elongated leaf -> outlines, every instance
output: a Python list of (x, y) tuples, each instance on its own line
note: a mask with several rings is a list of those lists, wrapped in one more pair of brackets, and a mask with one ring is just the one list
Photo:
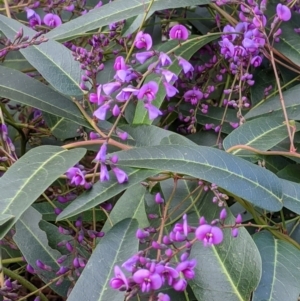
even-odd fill
[(11, 51), (13, 52), (9, 52), (7, 56), (5, 57), (5, 61), (1, 64), (4, 66), (8, 68), (16, 69), (21, 71), (22, 70), (32, 68), (32, 67), (29, 63), (19, 51)]
[[(75, 60), (70, 50), (56, 41), (50, 40), (39, 45), (35, 45), (21, 50), (20, 51), (30, 64), (35, 67), (48, 82), (56, 89), (63, 94), (76, 96), (83, 95), (83, 91), (80, 89), (81, 75), (84, 73), (80, 67), (80, 62)], [(23, 27), (24, 34), (32, 38), (37, 32), (25, 26), (21, 23), (10, 18), (0, 15), (0, 26), (1, 30), (9, 39), (13, 39), (17, 32)]]
[(259, 207), (269, 210), (279, 210), (282, 206), (281, 200), (282, 196), (281, 184), (278, 178), (272, 173), (242, 159), (231, 155), (219, 150), (201, 146), (163, 145), (157, 146), (133, 149), (126, 151), (117, 152), (119, 159), (118, 165), (123, 166), (142, 168), (150, 168), (170, 171), (191, 176), (214, 183), (232, 193), (247, 200), (251, 203)]
[[(204, 36), (192, 37), (183, 43), (181, 47), (177, 48), (177, 46), (172, 53), (185, 59), (189, 60), (196, 51), (208, 43), (214, 40), (220, 36), (218, 35), (208, 35)], [(166, 96), (166, 92), (163, 83), (163, 76), (159, 76), (155, 74), (151, 74), (146, 78), (145, 83), (151, 81), (155, 81), (159, 85), (159, 89), (153, 102), (153, 105), (159, 108), (162, 104)], [(148, 118), (148, 111), (144, 107), (143, 102), (138, 102), (133, 122), (133, 124), (152, 124), (153, 121)], [(165, 69), (172, 72), (177, 75), (181, 72), (182, 68), (178, 65), (178, 61), (174, 57), (173, 62)]]
[(135, 254), (138, 250), (138, 241), (135, 237), (135, 233), (139, 224), (133, 219), (126, 219), (115, 225), (106, 235), (105, 235), (97, 246), (89, 260), (84, 270), (67, 300), (72, 301), (84, 300), (87, 301), (119, 301), (124, 299), (124, 293), (110, 288), (109, 283), (110, 279), (114, 276), (114, 266), (117, 265), (121, 266), (121, 264)]
[(71, 120), (76, 123), (82, 125), (89, 127), (89, 125), (85, 120), (74, 103), (71, 100), (38, 81), (18, 71), (6, 67), (0, 66), (0, 96), (10, 99), (22, 104), (28, 105), (46, 112)]
[[(235, 130), (224, 139), (223, 144), (225, 151), (232, 147), (236, 145), (244, 145), (248, 146), (264, 151), (269, 150), (283, 140), (288, 137), (287, 127), (282, 118), (268, 117), (264, 117), (249, 121)], [(235, 155), (244, 156), (254, 156), (253, 152), (241, 149), (237, 149), (230, 153)]]
[(109, 216), (105, 224), (102, 229), (102, 231), (106, 232), (112, 228), (112, 226), (123, 220), (127, 218), (132, 218), (137, 220), (139, 228), (144, 228), (150, 225), (149, 224), (146, 213), (145, 208), (145, 202), (144, 197), (146, 192), (146, 188), (139, 183), (127, 189), (117, 202)]
[(43, 117), (52, 135), (59, 139), (64, 140), (69, 138), (73, 138), (79, 135), (77, 132), (78, 126), (79, 125), (63, 117), (56, 116), (52, 114), (48, 114), (47, 112), (43, 112)]
[(0, 210), (1, 214), (7, 214), (12, 215), (15, 217), (5, 224), (5, 227), (1, 227), (0, 236), (1, 240), (9, 230), (12, 225), (16, 222), (25, 211), (44, 191), (50, 185), (62, 174), (80, 160), (85, 153), (85, 149), (76, 149), (69, 151), (56, 146), (41, 146), (31, 150), (27, 153), (13, 165), (8, 170), (0, 179), (0, 189), (1, 193), (0, 206)]
[[(261, 259), (257, 248), (247, 230), (243, 228), (239, 228), (239, 234), (237, 238), (232, 238), (230, 229), (223, 229), (224, 239), (222, 243), (218, 246), (206, 247), (200, 241), (192, 246), (191, 258), (197, 259), (197, 265), (195, 269), (196, 274), (194, 279), (190, 283), (197, 300), (232, 301), (249, 301), (252, 292), (258, 285), (261, 275)], [(209, 221), (219, 218), (220, 209), (210, 201), (214, 195), (210, 192), (195, 208), (195, 213), (188, 216), (189, 224), (199, 226), (199, 217), (203, 216)], [(234, 224), (234, 218), (228, 209), (228, 217), (225, 224)]]
[[(39, 277), (46, 283), (58, 276), (54, 273), (59, 270), (60, 266), (56, 261), (62, 254), (57, 250), (52, 249), (48, 244), (48, 240), (45, 232), (39, 228), (39, 222), (41, 221), (42, 215), (37, 211), (31, 207), (24, 212), (16, 224), (16, 233), (13, 238), (26, 260), (38, 273)], [(66, 280), (59, 286), (53, 284), (49, 286), (61, 296), (66, 296), (69, 287), (71, 283)], [(36, 260), (41, 260), (45, 264), (51, 267), (54, 271), (46, 271), (42, 270), (36, 266)]]
[[(245, 116), (246, 119), (251, 119), (258, 116), (265, 115), (272, 117), (283, 117), (282, 109), (278, 95), (274, 95), (276, 96), (271, 97), (263, 103), (252, 108)], [(300, 120), (300, 104), (298, 100), (299, 95), (300, 91), (300, 85), (297, 85), (283, 92), (284, 102), (285, 100), (285, 105), (289, 119), (294, 120)]]
[(156, 170), (139, 170), (127, 168), (122, 169), (126, 172), (129, 177), (129, 182), (121, 185), (115, 179), (112, 170), (110, 173), (110, 180), (106, 182), (97, 182), (90, 191), (84, 193), (77, 198), (66, 208), (59, 215), (56, 220), (62, 220), (78, 214), (83, 212), (100, 204), (108, 200), (119, 193), (136, 184), (139, 183), (148, 177), (153, 176), (159, 172)]
[(283, 179), (294, 182), (299, 183), (300, 183), (300, 166), (297, 164), (291, 164), (287, 163), (285, 167), (279, 171), (277, 172), (277, 176)]
[(300, 26), (299, 17), (296, 13), (293, 13), (291, 19), (287, 22), (282, 22), (281, 28), (282, 30), (282, 35), (280, 36), (280, 40), (279, 42), (274, 44), (274, 46), (280, 53), (284, 55), (292, 62), (298, 66), (300, 65), (300, 45), (299, 38), (298, 34), (295, 33), (294, 29), (299, 27)]
[[(83, 33), (118, 21), (125, 20), (131, 17), (144, 13), (146, 8), (152, 3), (151, 7), (153, 11), (181, 7), (183, 4), (181, 0), (174, 0), (170, 1), (160, 0), (137, 0), (135, 1), (119, 0), (107, 4), (99, 8), (94, 9), (88, 13), (76, 19), (66, 23), (54, 29), (46, 35), (46, 37), (58, 40), (66, 40), (71, 37), (79, 36)], [(184, 3), (185, 6), (203, 5), (210, 2), (207, 0), (187, 0)]]
[(282, 184), (283, 196), (283, 205), (290, 210), (298, 214), (300, 214), (300, 184), (292, 182), (287, 180), (281, 179)]
[(254, 235), (253, 239), (257, 246), (260, 252), (262, 260), (262, 271), (263, 271), (261, 280), (256, 290), (254, 291), (252, 300), (255, 301), (267, 300), (278, 301), (294, 301), (298, 299), (300, 291), (300, 263), (299, 261), (300, 251), (287, 242), (275, 239), (268, 231), (263, 231)]

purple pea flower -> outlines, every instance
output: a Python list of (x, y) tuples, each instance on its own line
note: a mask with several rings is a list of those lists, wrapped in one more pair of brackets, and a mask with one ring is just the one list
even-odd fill
[(163, 293), (159, 293), (157, 297), (157, 301), (171, 301), (170, 297), (169, 296), (169, 295)]
[(199, 90), (194, 89), (186, 92), (185, 93), (183, 96), (186, 102), (190, 102), (192, 105), (196, 105), (203, 97), (203, 93)]
[(158, 108), (153, 105), (149, 103), (148, 103), (144, 105), (145, 109), (149, 110), (148, 111), (150, 121), (151, 120), (153, 120), (159, 116), (163, 115), (162, 114), (162, 113)]
[(116, 266), (115, 265), (114, 270), (115, 277), (110, 280), (110, 286), (114, 289), (120, 289), (123, 287), (125, 287), (127, 291), (128, 287), (128, 281), (125, 275), (119, 267), (120, 266)]
[(116, 95), (116, 99), (121, 102), (124, 102), (128, 100), (132, 93), (133, 94), (135, 95), (140, 91), (136, 89), (131, 86), (127, 86), (129, 87), (124, 88)]
[(128, 182), (128, 175), (125, 173), (126, 172), (117, 167), (116, 167), (112, 168), (112, 169), (116, 177), (119, 184), (120, 184)]
[(160, 59), (161, 66), (167, 66), (171, 64), (172, 62), (172, 61), (168, 55), (162, 52), (161, 52), (159, 56), (159, 61)]
[(165, 88), (166, 92), (166, 94), (168, 97), (172, 97), (176, 95), (179, 92), (178, 89), (177, 89), (172, 85), (167, 82), (164, 82), (163, 84)]
[(136, 54), (136, 58), (139, 62), (141, 64), (145, 63), (146, 61), (155, 55), (155, 52), (153, 51), (148, 51), (146, 52), (140, 52)]
[(106, 159), (107, 149), (107, 143), (104, 143), (100, 148), (100, 149), (97, 154), (95, 158), (96, 161), (101, 161), (99, 162), (105, 163)]
[(136, 283), (140, 285), (142, 292), (148, 292), (151, 290), (155, 290), (160, 289), (163, 283), (162, 278), (158, 273), (151, 273), (149, 270), (145, 269), (141, 269), (139, 270), (133, 274), (133, 279)]
[(157, 83), (154, 81), (150, 81), (142, 86), (137, 95), (137, 98), (140, 100), (142, 100), (145, 96), (149, 102), (153, 101), (155, 98), (159, 88)]
[(101, 95), (102, 85), (100, 84), (97, 88), (97, 93), (90, 93), (89, 96), (89, 101), (92, 103), (97, 103), (99, 105), (104, 104), (102, 103), (109, 99), (107, 98), (109, 97), (103, 96)]
[(166, 70), (163, 70), (162, 73), (164, 76), (167, 82), (169, 83), (173, 81), (176, 81), (178, 78), (178, 76), (174, 73), (170, 71)]
[(185, 74), (189, 73), (187, 72), (192, 72), (194, 71), (194, 67), (186, 60), (181, 57), (176, 57), (178, 58), (178, 62), (179, 66), (181, 66)]
[(126, 269), (127, 271), (132, 272), (136, 269), (136, 263), (138, 262), (139, 258), (139, 256), (135, 255), (134, 255), (122, 264), (122, 267)]
[(173, 26), (170, 31), (169, 35), (170, 39), (185, 40), (187, 40), (189, 34), (187, 28), (184, 26), (179, 24), (174, 26)]
[(291, 13), (290, 8), (285, 5), (284, 5), (280, 3), (278, 5), (277, 3), (276, 11), (278, 18), (282, 21), (289, 21), (291, 18)]
[(178, 264), (176, 268), (177, 271), (182, 273), (186, 279), (193, 279), (195, 276), (194, 268), (196, 267), (196, 261), (197, 260), (193, 259), (189, 261), (184, 261)]
[(105, 164), (101, 163), (100, 168), (100, 181), (103, 182), (108, 181), (109, 179), (109, 175), (107, 167)]
[(109, 104), (105, 104), (101, 106), (95, 111), (94, 110), (93, 116), (97, 117), (100, 120), (105, 120), (107, 112), (110, 108)]
[(80, 169), (76, 167), (72, 167), (71, 169), (70, 167), (66, 173), (67, 178), (71, 180), (71, 184), (74, 184), (76, 186), (80, 185), (84, 185), (85, 183), (85, 179), (84, 175)]
[(158, 204), (160, 204), (164, 203), (164, 200), (159, 192), (157, 194), (156, 192), (155, 198), (155, 202)]
[(51, 13), (49, 13), (44, 16), (43, 21), (47, 26), (54, 28), (59, 26), (63, 23), (62, 22), (59, 16)]
[(117, 56), (119, 57), (116, 57), (114, 65), (114, 70), (126, 70), (127, 68), (127, 66), (126, 66), (124, 58), (121, 56)]
[(206, 224), (199, 226), (196, 230), (195, 235), (197, 239), (203, 241), (204, 246), (211, 245), (215, 245), (220, 244), (223, 240), (223, 234), (222, 230), (218, 227), (209, 225), (207, 224)]
[(29, 21), (30, 26), (34, 28), (37, 25), (41, 25), (42, 22), (40, 16), (33, 10), (28, 8), (26, 9), (27, 17), (27, 18)]
[(110, 83), (104, 84), (103, 86), (103, 90), (106, 95), (110, 95), (114, 92), (118, 90), (121, 86), (121, 83), (119, 82), (112, 82)]
[(184, 291), (186, 289), (187, 285), (187, 281), (185, 279), (181, 278), (180, 279), (174, 282), (172, 286), (173, 286), (174, 290), (179, 291)]
[(134, 43), (136, 48), (140, 49), (145, 48), (148, 50), (150, 50), (152, 46), (152, 39), (150, 35), (148, 34), (144, 34), (141, 30), (136, 36), (135, 41)]

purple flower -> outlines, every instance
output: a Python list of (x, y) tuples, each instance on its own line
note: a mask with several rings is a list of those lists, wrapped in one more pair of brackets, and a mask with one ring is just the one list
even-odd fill
[(49, 13), (44, 16), (43, 21), (46, 25), (53, 28), (58, 26), (62, 24), (62, 22), (59, 16), (51, 13)]
[(196, 90), (195, 88), (192, 90), (190, 90), (186, 92), (185, 93), (183, 96), (186, 102), (190, 102), (192, 105), (196, 105), (203, 97), (203, 93), (199, 90)]
[(150, 50), (152, 46), (152, 39), (150, 35), (148, 34), (144, 34), (141, 30), (136, 36), (135, 41), (134, 43), (136, 48), (140, 49), (145, 48), (148, 50)]
[(158, 91), (158, 84), (154, 81), (150, 81), (142, 86), (137, 95), (137, 98), (140, 100), (142, 100), (145, 96), (149, 102), (153, 101), (155, 98)]
[(128, 182), (128, 175), (125, 173), (126, 172), (117, 167), (116, 167), (112, 168), (112, 169), (116, 177), (119, 184), (120, 184)]
[(224, 38), (223, 40), (219, 42), (219, 44), (221, 47), (221, 54), (223, 54), (225, 58), (228, 58), (233, 57), (234, 53), (234, 45), (228, 40), (230, 39)]
[(178, 76), (174, 73), (170, 71), (166, 70), (163, 70), (162, 73), (164, 76), (167, 82), (170, 83), (172, 81), (176, 81), (178, 78)]
[(101, 163), (100, 168), (100, 181), (103, 182), (108, 181), (109, 179), (109, 175), (107, 167), (105, 164)]
[(164, 203), (164, 200), (159, 192), (157, 194), (156, 192), (155, 198), (155, 202), (158, 204), (160, 204)]
[(149, 110), (148, 111), (150, 121), (151, 120), (153, 120), (159, 116), (163, 115), (162, 114), (162, 112), (156, 107), (149, 103), (148, 103), (144, 105), (145, 109)]
[(104, 84), (103, 86), (103, 90), (106, 95), (110, 95), (114, 92), (118, 90), (121, 86), (121, 83), (119, 82), (112, 82), (110, 83)]
[(291, 19), (291, 13), (290, 8), (285, 5), (284, 5), (280, 3), (278, 5), (277, 3), (276, 12), (277, 14), (279, 19), (282, 21), (287, 21)]
[(94, 110), (93, 116), (97, 117), (100, 120), (105, 120), (107, 112), (110, 108), (109, 104), (105, 104), (101, 106), (95, 111)]
[(179, 92), (178, 89), (177, 89), (172, 85), (167, 82), (165, 82), (163, 83), (166, 91), (166, 93), (168, 97), (172, 97), (176, 95)]
[(124, 88), (116, 95), (116, 99), (121, 102), (124, 102), (128, 100), (131, 95), (132, 94), (136, 95), (137, 94), (139, 90), (136, 89), (130, 86), (129, 86), (125, 88)]
[(179, 24), (172, 27), (169, 34), (170, 38), (170, 39), (187, 40), (188, 38), (188, 31), (186, 27), (182, 25)]
[(107, 143), (104, 143), (100, 148), (100, 149), (97, 154), (95, 158), (96, 161), (101, 161), (99, 162), (105, 163), (106, 159), (107, 149)]
[(160, 289), (163, 283), (162, 278), (158, 273), (151, 273), (149, 270), (145, 269), (141, 269), (139, 270), (133, 274), (133, 279), (136, 283), (140, 285), (142, 292), (148, 292), (151, 290), (155, 290)]
[(168, 55), (162, 52), (161, 52), (159, 56), (159, 59), (161, 63), (161, 66), (167, 66), (171, 64), (172, 62), (172, 61)]
[(71, 180), (71, 184), (74, 184), (76, 186), (80, 185), (84, 185), (85, 183), (85, 179), (84, 175), (80, 169), (76, 167), (72, 167), (71, 169), (70, 167), (66, 173), (67, 178)]
[(141, 64), (145, 63), (146, 61), (155, 55), (155, 52), (153, 51), (148, 51), (146, 52), (140, 52), (136, 54), (136, 58), (139, 62)]
[(112, 115), (116, 117), (119, 116), (121, 111), (120, 110), (120, 109), (117, 104), (115, 104), (112, 110)]
[(31, 27), (35, 27), (37, 25), (41, 25), (41, 21), (42, 22), (40, 17), (34, 10), (27, 8), (26, 10), (27, 16), (28, 21), (29, 19), (29, 23)]
[(234, 41), (236, 37), (237, 36), (235, 32), (236, 32), (235, 28), (230, 25), (226, 25), (223, 29), (223, 33), (233, 33), (231, 34), (226, 34), (222, 35), (223, 40), (225, 38), (226, 38), (230, 41)]
[(227, 212), (225, 208), (224, 207), (221, 211), (219, 216), (221, 220), (225, 220), (227, 216)]
[(218, 227), (209, 225), (207, 224), (206, 224), (199, 226), (196, 230), (195, 235), (198, 240), (202, 240), (204, 245), (204, 246), (209, 245), (215, 245), (220, 244), (223, 240), (223, 234), (222, 230)]
[(172, 286), (173, 286), (174, 290), (179, 291), (184, 291), (186, 289), (187, 285), (187, 281), (185, 279), (181, 278), (180, 279), (174, 282)]
[(193, 72), (194, 69), (192, 65), (187, 61), (181, 57), (178, 57), (178, 62), (179, 66), (181, 66), (185, 74), (187, 74), (189, 72)]
[(149, 237), (150, 233), (149, 232), (142, 229), (138, 229), (136, 233), (136, 238), (140, 240), (144, 240), (145, 238)]
[(126, 66), (124, 58), (121, 56), (117, 56), (119, 57), (116, 57), (114, 65), (114, 70), (126, 70), (127, 68), (127, 66)]
[(197, 260), (193, 259), (189, 261), (184, 261), (178, 264), (176, 268), (177, 271), (182, 273), (186, 279), (193, 279), (195, 276), (194, 268), (196, 267), (196, 261)]
[(238, 224), (242, 223), (242, 218), (241, 214), (238, 214), (235, 220), (235, 223)]
[(132, 272), (136, 269), (136, 263), (138, 262), (139, 258), (139, 256), (135, 255), (134, 255), (122, 264), (122, 267), (126, 269), (127, 271)]
[(114, 289), (122, 289), (120, 288), (125, 287), (127, 291), (128, 287), (128, 281), (126, 277), (122, 271), (117, 265), (116, 267), (115, 265), (114, 270), (115, 277), (110, 280), (110, 286)]
[(231, 232), (232, 237), (234, 237), (234, 238), (238, 236), (238, 228), (233, 228), (232, 227)]
[(170, 297), (169, 296), (169, 295), (163, 293), (159, 293), (157, 297), (157, 301), (171, 301)]
[(47, 271), (52, 271), (52, 268), (49, 266), (45, 264), (40, 260), (37, 260), (36, 262), (36, 266), (41, 269)]
[(251, 65), (253, 65), (255, 67), (259, 67), (261, 65), (262, 61), (262, 60), (261, 56), (254, 56), (251, 60)]

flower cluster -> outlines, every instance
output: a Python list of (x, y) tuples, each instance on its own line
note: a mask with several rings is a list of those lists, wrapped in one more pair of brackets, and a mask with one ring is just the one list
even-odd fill
[[(144, 251), (140, 251), (122, 264), (122, 268), (128, 272), (124, 272), (119, 266), (115, 266), (114, 271), (114, 276), (110, 281), (110, 286), (114, 289), (126, 292), (128, 299), (140, 292), (144, 294), (156, 293), (156, 300), (170, 300), (170, 296), (158, 291), (164, 287), (170, 287), (177, 291), (184, 291), (187, 286), (187, 281), (195, 277), (196, 260), (189, 258), (192, 246), (198, 241), (201, 241), (205, 247), (213, 246), (221, 244), (224, 237), (222, 227), (227, 216), (225, 207), (220, 213), (219, 219), (212, 221), (210, 225), (202, 216), (199, 221), (199, 226), (195, 227), (188, 224), (187, 215), (184, 214), (182, 223), (176, 223), (170, 233), (155, 241), (156, 229), (150, 227), (137, 230), (136, 237), (140, 243), (150, 245)], [(239, 234), (236, 225), (241, 223), (241, 217), (238, 216), (234, 225), (230, 226), (232, 229), (232, 236), (235, 237)], [(155, 202), (160, 205), (164, 205), (164, 201), (160, 193), (155, 194)], [(157, 254), (156, 260), (149, 257), (149, 249), (155, 250)], [(179, 262), (174, 260), (176, 255), (180, 258)]]

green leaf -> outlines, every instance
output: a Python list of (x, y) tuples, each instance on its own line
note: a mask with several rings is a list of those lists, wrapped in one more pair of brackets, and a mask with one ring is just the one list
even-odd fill
[(78, 124), (90, 127), (81, 114), (76, 106), (71, 100), (38, 81), (16, 70), (1, 66), (0, 67), (0, 96), (13, 100), (19, 103), (27, 105), (58, 116), (63, 117)]
[(121, 192), (134, 185), (141, 182), (148, 177), (153, 176), (159, 172), (156, 170), (142, 170), (126, 168), (122, 168), (127, 174), (129, 178), (128, 183), (123, 184), (119, 184), (116, 180), (112, 171), (110, 173), (110, 180), (106, 182), (99, 182), (95, 183), (92, 189), (82, 194), (78, 197), (66, 208), (61, 212), (57, 218), (58, 221), (68, 218), (81, 213), (98, 205), (106, 201), (115, 196)]
[(80, 277), (68, 298), (68, 301), (76, 301), (80, 300), (91, 301), (119, 301), (124, 299), (124, 293), (110, 288), (109, 283), (110, 279), (114, 276), (114, 266), (117, 265), (121, 266), (124, 261), (125, 261), (138, 252), (138, 241), (135, 237), (135, 235), (138, 225), (135, 219), (125, 219), (113, 227), (101, 240), (94, 251)]
[[(35, 45), (19, 50), (22, 54), (32, 66), (36, 68), (39, 72), (55, 89), (64, 94), (68, 95), (79, 96), (84, 94), (80, 87), (81, 75), (83, 75), (83, 71), (80, 67), (80, 62), (75, 60), (70, 50), (56, 41), (50, 40), (39, 45)], [(0, 15), (0, 26), (1, 30), (6, 36), (8, 38), (12, 40), (19, 30), (23, 27), (24, 34), (32, 38), (37, 32), (25, 26), (21, 23), (10, 18)]]
[(104, 231), (105, 233), (110, 230), (113, 225), (127, 218), (132, 218), (137, 220), (139, 228), (144, 228), (150, 225), (149, 224), (146, 213), (145, 208), (145, 202), (144, 197), (146, 192), (146, 188), (139, 183), (127, 189), (124, 193), (119, 199), (111, 212), (106, 222), (101, 231)]
[[(80, 36), (81, 34), (118, 21), (125, 20), (137, 15), (145, 13), (145, 9), (152, 3), (151, 9), (155, 11), (173, 8), (183, 7), (182, 0), (174, 0), (170, 1), (160, 0), (135, 0), (137, 1), (118, 0), (107, 4), (99, 8), (94, 9), (87, 14), (83, 15), (56, 28), (49, 32), (46, 37), (57, 40), (66, 40), (72, 37)], [(186, 0), (184, 4), (186, 6), (191, 6), (208, 4), (209, 0)]]
[[(56, 221), (57, 217), (58, 216), (54, 213), (54, 209), (52, 205), (47, 202), (37, 202), (39, 203), (34, 203), (32, 206), (42, 214), (43, 218), (43, 220), (52, 222)], [(96, 221), (101, 221), (103, 222), (107, 218), (103, 211), (100, 209), (96, 208), (95, 211)], [(93, 221), (93, 211), (91, 210), (87, 210), (89, 211), (85, 211), (82, 215), (82, 219), (85, 221), (89, 222)], [(67, 208), (68, 204), (62, 204), (57, 201), (53, 201), (53, 204), (57, 207), (61, 209)], [(77, 220), (77, 216), (69, 217), (69, 221), (75, 221)]]
[(133, 149), (126, 151), (116, 152), (119, 158), (118, 165), (139, 168), (158, 169), (187, 175), (213, 183), (215, 183), (229, 192), (242, 198), (259, 207), (269, 210), (276, 211), (281, 209), (282, 205), (281, 201), (282, 197), (281, 184), (279, 179), (272, 173), (264, 169), (237, 157), (231, 155), (217, 149), (201, 146), (165, 145), (146, 147)]
[(287, 180), (281, 179), (283, 194), (283, 205), (288, 209), (298, 214), (300, 214), (300, 184), (292, 182)]
[[(232, 147), (238, 145), (243, 145), (252, 147), (262, 151), (265, 151), (270, 149), (288, 137), (287, 127), (282, 118), (268, 117), (262, 117), (247, 122), (241, 126), (236, 129), (225, 138), (223, 142), (223, 146), (226, 151)], [(232, 150), (231, 154), (242, 156), (251, 156), (255, 155), (253, 152), (241, 149), (237, 149), (233, 151)]]
[(0, 239), (4, 237), (10, 228), (40, 195), (62, 174), (80, 160), (85, 153), (86, 150), (82, 149), (76, 149), (69, 151), (56, 146), (41, 146), (31, 150), (10, 167), (6, 173), (0, 178), (0, 185), (1, 197), (0, 202), (1, 214), (7, 214), (15, 216), (5, 225), (6, 226), (1, 228)]
[[(267, 88), (271, 85), (273, 87), (276, 87), (276, 81), (275, 77), (274, 72), (272, 69), (260, 68), (259, 69), (255, 69), (254, 74), (254, 79), (255, 83), (254, 85), (250, 87), (251, 97), (251, 105), (254, 106), (256, 105), (265, 98), (264, 91)], [(274, 88), (269, 91), (269, 94), (274, 91)]]
[[(276, 95), (271, 97), (261, 104), (254, 107), (245, 115), (245, 119), (251, 119), (258, 116), (265, 115), (272, 117), (279, 117), (284, 118), (282, 111), (282, 109), (278, 95)], [(283, 96), (285, 103), (285, 105), (289, 119), (294, 120), (300, 120), (300, 104), (298, 100), (299, 95), (300, 91), (300, 85), (297, 85), (283, 92)]]
[(280, 40), (278, 43), (274, 43), (274, 47), (282, 54), (288, 58), (291, 61), (298, 66), (300, 65), (300, 46), (299, 35), (295, 33), (294, 29), (300, 27), (299, 17), (297, 13), (293, 13), (291, 19), (287, 22), (282, 22), (281, 26), (279, 27), (282, 29), (282, 33), (280, 36)]
[(19, 51), (10, 51), (5, 58), (5, 60), (2, 64), (2, 66), (3, 66), (21, 71), (25, 69), (29, 69), (33, 68), (31, 65), (24, 57)]
[[(199, 241), (193, 245), (190, 257), (197, 259), (197, 265), (195, 269), (195, 278), (189, 282), (197, 300), (229, 301), (249, 301), (252, 292), (258, 285), (261, 275), (261, 259), (257, 248), (247, 230), (243, 228), (239, 228), (239, 234), (237, 238), (232, 238), (230, 229), (223, 229), (224, 239), (220, 245), (210, 247), (206, 247)], [(199, 219), (202, 215), (209, 221), (219, 218), (220, 209), (211, 200), (214, 195), (210, 192), (195, 208), (195, 213), (188, 216), (189, 224), (197, 227), (199, 224)], [(228, 209), (227, 212), (228, 216), (226, 220), (226, 224), (234, 224), (235, 219)]]
[(296, 164), (291, 164), (287, 163), (286, 166), (279, 171), (277, 172), (277, 176), (283, 179), (291, 181), (298, 183), (300, 182), (300, 166)]
[(77, 133), (78, 127), (79, 129), (78, 124), (75, 123), (63, 117), (56, 116), (52, 114), (48, 114), (47, 112), (43, 112), (43, 117), (52, 135), (61, 140), (65, 140), (69, 138), (73, 138), (80, 135)]
[(14, 218), (14, 216), (9, 214), (1, 214), (0, 217), (0, 226), (4, 225), (4, 224)]
[[(208, 43), (218, 38), (219, 34), (218, 35), (214, 34), (215, 35), (209, 34), (211, 35), (200, 36), (196, 36), (190, 37), (190, 39), (182, 43), (180, 47), (176, 46), (173, 50), (169, 51), (187, 60), (189, 60), (196, 51)], [(166, 92), (163, 83), (163, 76), (159, 76), (155, 74), (151, 74), (146, 78), (145, 83), (151, 81), (155, 81), (159, 85), (159, 89), (156, 95), (155, 100), (151, 103), (156, 107), (160, 108), (166, 96)], [(138, 102), (133, 122), (133, 124), (151, 124), (153, 121), (148, 118), (148, 111), (144, 107), (144, 102)], [(170, 71), (177, 75), (181, 72), (182, 68), (178, 65), (178, 61), (174, 58), (172, 63), (165, 69)]]
[(260, 252), (262, 260), (262, 271), (263, 271), (261, 280), (257, 288), (253, 294), (252, 301), (270, 300), (275, 301), (295, 301), (298, 299), (300, 290), (300, 264), (299, 259), (300, 255), (300, 251), (290, 244), (284, 241), (275, 239), (268, 231), (263, 231), (254, 235), (253, 238)]
[[(38, 272), (38, 276), (46, 283), (58, 276), (54, 273), (59, 270), (60, 266), (56, 261), (61, 255), (60, 252), (49, 247), (46, 233), (39, 228), (39, 222), (41, 221), (42, 215), (32, 207), (29, 207), (22, 215), (16, 224), (16, 233), (13, 238), (15, 242), (25, 258), (27, 263), (31, 265)], [(61, 296), (66, 296), (68, 289), (71, 284), (67, 279), (62, 284), (58, 286), (53, 283), (50, 287)], [(45, 264), (51, 267), (53, 271), (44, 271), (36, 266), (36, 260), (41, 260)]]
[[(183, 216), (184, 213), (187, 212), (193, 208), (195, 203), (200, 195), (199, 194), (200, 187), (196, 181), (188, 181), (183, 179), (176, 182), (176, 190), (172, 199), (169, 206), (168, 214), (170, 217), (170, 221), (167, 223), (173, 223)], [(165, 200), (168, 200), (172, 194), (174, 187), (174, 179), (169, 179), (161, 182), (160, 184)]]

